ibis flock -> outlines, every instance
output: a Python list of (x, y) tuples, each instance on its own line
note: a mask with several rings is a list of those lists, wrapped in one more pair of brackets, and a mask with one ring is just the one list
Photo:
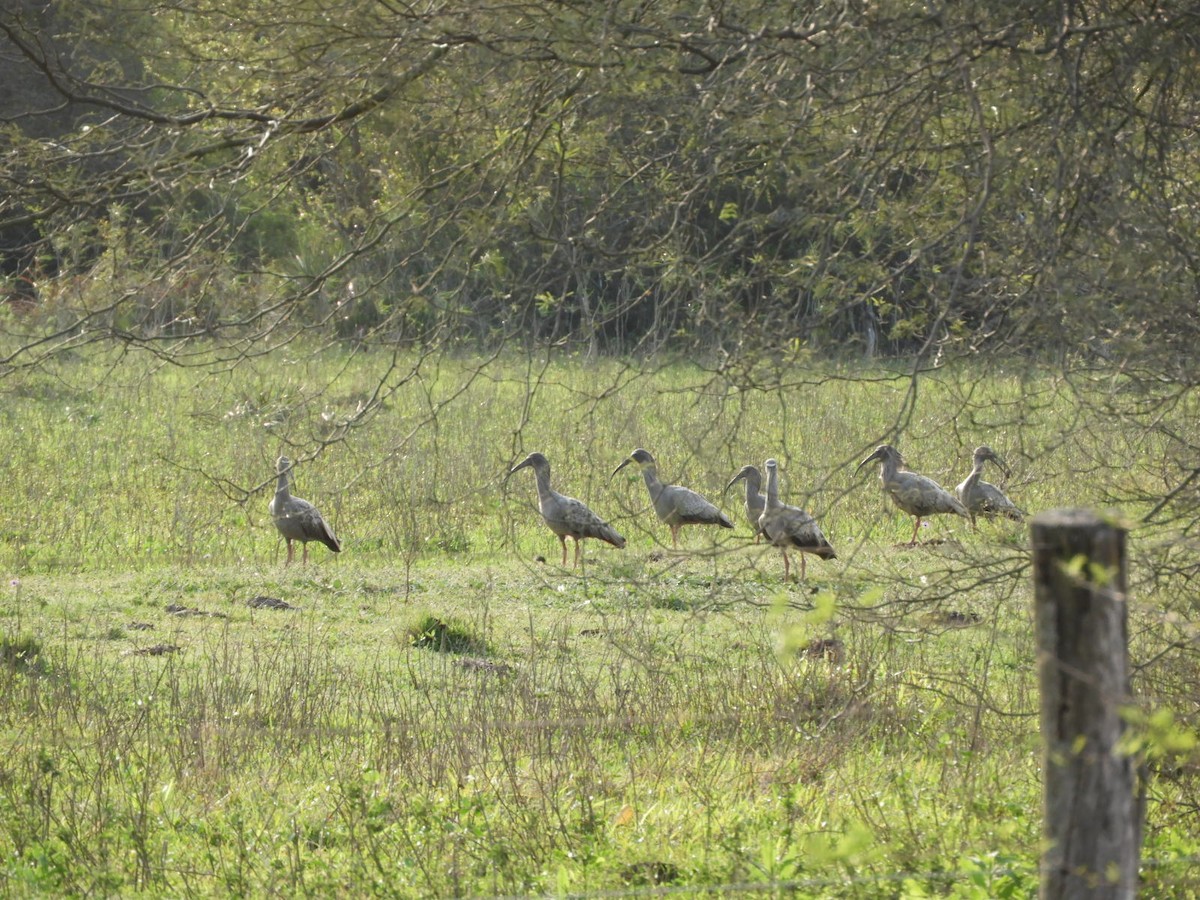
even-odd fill
[[(1025, 515), (997, 486), (981, 479), (984, 463), (991, 461), (1007, 476), (1011, 473), (1002, 459), (987, 445), (975, 448), (971, 473), (950, 492), (932, 479), (909, 470), (898, 449), (884, 443), (858, 464), (856, 474), (870, 463), (877, 462), (883, 491), (900, 510), (914, 518), (913, 531), (908, 546), (915, 546), (922, 520), (937, 514), (952, 514), (966, 518), (974, 529), (977, 517), (1006, 517), (1020, 522)], [(828, 561), (837, 555), (812, 515), (800, 507), (786, 504), (779, 497), (779, 464), (773, 457), (764, 462), (765, 474), (755, 465), (744, 465), (726, 485), (726, 491), (739, 481), (744, 482), (746, 519), (757, 543), (761, 538), (782, 551), (785, 581), (792, 574), (788, 549), (799, 552), (800, 580), (805, 576), (805, 557), (809, 554)], [(582, 541), (595, 537), (617, 548), (625, 548), (626, 540), (616, 529), (582, 502), (552, 489), (550, 461), (540, 452), (533, 452), (509, 471), (508, 476), (527, 467), (534, 471), (540, 515), (561, 543), (561, 564), (566, 567), (568, 536), (574, 541), (574, 567), (582, 564)], [(681, 485), (665, 483), (659, 477), (655, 458), (648, 450), (637, 448), (616, 467), (609, 480), (631, 463), (639, 468), (657, 518), (670, 529), (672, 547), (678, 550), (680, 530), (685, 526), (710, 525), (728, 529), (736, 527), (729, 517), (701, 494)], [(277, 487), (268, 508), (275, 525), (287, 545), (287, 564), (294, 560), (294, 541), (303, 544), (303, 562), (307, 562), (307, 542), (316, 541), (339, 553), (342, 547), (330, 526), (314, 505), (290, 493), (291, 460), (281, 455), (276, 464)]]

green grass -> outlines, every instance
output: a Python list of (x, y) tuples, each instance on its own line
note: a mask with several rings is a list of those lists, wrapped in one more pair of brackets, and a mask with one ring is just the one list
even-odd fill
[[(854, 465), (900, 421), (910, 463), (949, 485), (963, 478), (975, 443), (990, 442), (1015, 468), (1009, 489), (1023, 506), (1098, 505), (1167, 483), (1171, 446), (1163, 431), (1102, 422), (1114, 381), (1097, 378), (1080, 410), (1081, 385), (1018, 369), (978, 384), (962, 371), (923, 378), (916, 408), (905, 409), (908, 382), (878, 370), (870, 381), (780, 370), (795, 381), (752, 391), (695, 368), (561, 362), (529, 374), (528, 360), (402, 362), (382, 408), (353, 420), (391, 360), (294, 352), (223, 373), (75, 358), (1, 383), (0, 441), (11, 483), (0, 495), (0, 830), (6, 893), (330, 896), (637, 895), (668, 889), (817, 897), (1034, 897), (1041, 824), (1040, 742), (1028, 555), (1022, 526), (935, 521), (923, 536), (944, 541), (904, 550), (912, 522), (885, 505), (874, 472), (854, 477)], [(1200, 661), (1194, 651), (1185, 536), (1139, 527), (1131, 539), (1131, 636), (1140, 704), (1157, 718), (1143, 728), (1154, 752), (1144, 876), (1155, 897), (1194, 897), (1198, 801), (1192, 735)], [(636, 445), (655, 451), (663, 473), (714, 497), (743, 463), (778, 456), (787, 497), (815, 511), (838, 550), (838, 561), (811, 560), (805, 585), (782, 585), (779, 551), (752, 545), (734, 492), (723, 500), (737, 530), (683, 530), (686, 553), (673, 554), (637, 480), (607, 476)], [(592, 503), (630, 538), (624, 552), (589, 541), (584, 573), (559, 568), (559, 543), (538, 520), (532, 475), (505, 471), (533, 448), (550, 456), (557, 488)], [(347, 549), (337, 557), (314, 545), (309, 567), (286, 567), (265, 510), (274, 456), (285, 450), (299, 462), (295, 489), (331, 517)], [(1194, 409), (1173, 408), (1172, 426), (1194, 435)], [(277, 597), (294, 608), (252, 608), (257, 596)]]

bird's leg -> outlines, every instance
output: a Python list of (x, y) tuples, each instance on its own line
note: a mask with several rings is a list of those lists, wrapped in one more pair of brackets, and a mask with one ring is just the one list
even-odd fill
[(785, 565), (785, 574), (784, 581), (787, 582), (790, 576), (790, 569), (789, 558), (786, 549), (781, 549)]
[(678, 537), (679, 531), (681, 526), (677, 525), (671, 526), (671, 531), (673, 543), (673, 549), (678, 550)]
[(294, 558), (294, 547), (291, 539), (286, 539), (287, 551), (287, 556), (285, 564), (285, 567), (291, 564)]
[(915, 519), (914, 530), (908, 546), (916, 546), (917, 542), (917, 537), (922, 517), (918, 516)]
[(307, 542), (303, 542), (303, 546), (302, 563), (305, 567), (307, 564)]
[(558, 535), (562, 549), (561, 565), (564, 569), (565, 567), (567, 555), (566, 546), (566, 535)]
[(801, 559), (801, 570), (800, 579), (801, 581), (805, 580), (806, 572), (806, 554), (802, 552), (800, 557)]
[(582, 560), (582, 540), (578, 537), (574, 537), (573, 539), (575, 543), (575, 557), (574, 561), (576, 569), (580, 567)]

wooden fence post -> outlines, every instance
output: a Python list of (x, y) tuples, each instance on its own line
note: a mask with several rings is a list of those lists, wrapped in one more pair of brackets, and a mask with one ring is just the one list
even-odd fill
[(1125, 726), (1120, 711), (1132, 701), (1128, 664), (1125, 550), (1126, 530), (1089, 510), (1050, 510), (1034, 517), (1031, 526), (1044, 762), (1044, 831), (1047, 843), (1041, 862), (1041, 900), (1135, 898), (1143, 813), (1136, 761), (1121, 750), (1120, 742)]

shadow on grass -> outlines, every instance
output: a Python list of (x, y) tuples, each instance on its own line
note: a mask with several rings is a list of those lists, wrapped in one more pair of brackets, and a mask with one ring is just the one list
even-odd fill
[(484, 655), (487, 650), (486, 641), (473, 633), (468, 626), (454, 619), (444, 620), (432, 614), (424, 614), (406, 629), (406, 633), (412, 646), (444, 653)]
[(25, 635), (0, 640), (0, 665), (13, 671), (29, 674), (45, 674), (45, 667), (40, 658), (42, 650), (42, 644), (37, 639), (31, 636)]

